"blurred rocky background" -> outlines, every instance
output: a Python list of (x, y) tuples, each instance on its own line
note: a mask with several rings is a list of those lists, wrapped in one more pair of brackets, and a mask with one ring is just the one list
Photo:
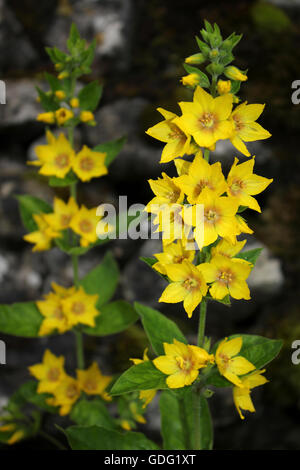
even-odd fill
[[(35, 85), (42, 83), (44, 70), (52, 72), (52, 66), (44, 50), (44, 46), (64, 47), (72, 20), (76, 23), (82, 35), (88, 40), (97, 39), (96, 59), (93, 66), (93, 74), (85, 80), (98, 79), (105, 85), (104, 96), (96, 116), (98, 127), (81, 129), (76, 140), (92, 146), (127, 134), (127, 144), (112, 166), (109, 176), (80, 187), (79, 198), (87, 204), (97, 205), (104, 201), (118, 203), (118, 195), (128, 195), (128, 203), (147, 203), (152, 195), (146, 179), (157, 177), (162, 170), (171, 171), (172, 165), (158, 165), (162, 145), (147, 137), (144, 130), (160, 120), (156, 107), (161, 106), (176, 111), (176, 101), (185, 99), (186, 93), (179, 81), (184, 72), (181, 64), (185, 57), (197, 51), (194, 35), (198, 34), (204, 19), (218, 23), (225, 36), (234, 31), (245, 35), (236, 49), (236, 66), (248, 70), (249, 79), (242, 87), (242, 98), (252, 103), (267, 103), (261, 122), (273, 135), (272, 139), (248, 145), (256, 158), (256, 172), (275, 181), (259, 198), (263, 214), (248, 211), (247, 218), (256, 235), (249, 237), (249, 247), (264, 246), (264, 251), (249, 280), (253, 300), (236, 302), (229, 308), (213, 304), (209, 308), (207, 332), (215, 338), (239, 332), (258, 334), (285, 340), (281, 355), (266, 371), (271, 382), (261, 390), (254, 391), (253, 396), (257, 411), (242, 422), (234, 409), (230, 392), (217, 393), (211, 400), (215, 429), (215, 448), (223, 449), (300, 449), (300, 367), (291, 363), (291, 341), (300, 338), (299, 282), (300, 278), (299, 204), (300, 200), (299, 151), (300, 107), (291, 103), (292, 82), (300, 78), (300, 1), (286, 0), (261, 1), (145, 0), (34, 0), (0, 0), (0, 78), (6, 82), (6, 104), (0, 104), (0, 304), (36, 299), (49, 290), (50, 282), (55, 280), (66, 286), (72, 281), (72, 272), (68, 257), (55, 249), (47, 253), (32, 254), (31, 248), (21, 239), (25, 232), (21, 224), (15, 195), (27, 193), (51, 200), (54, 191), (26, 163), (43, 137), (44, 127), (35, 121), (40, 108), (36, 100)], [(165, 283), (139, 260), (139, 256), (149, 256), (160, 251), (160, 243), (152, 240), (124, 241), (113, 242), (110, 247), (119, 263), (122, 274), (118, 295), (130, 301), (138, 300), (161, 310), (176, 319), (191, 340), (195, 340), (196, 317), (189, 321), (180, 305), (170, 306), (156, 303)], [(73, 335), (37, 340), (18, 339), (1, 335), (7, 346), (7, 366), (0, 365), (0, 406), (6, 403), (8, 396), (24, 381), (28, 379), (27, 366), (40, 361), (44, 348), (48, 347), (57, 354), (66, 354), (69, 365), (73, 365)], [(106, 373), (123, 371), (129, 364), (128, 357), (140, 357), (147, 341), (138, 323), (123, 334), (105, 340), (85, 338), (88, 355), (99, 360), (100, 366)], [(148, 423), (140, 428), (159, 442), (159, 419), (157, 402), (149, 406)], [(81, 259), (80, 269), (82, 275), (101, 260), (105, 249), (100, 247)], [(224, 168), (228, 168), (236, 154), (232, 147), (222, 144), (216, 147)], [(18, 447), (35, 449), (38, 442), (23, 442)], [(67, 196), (64, 189), (56, 193), (62, 197)]]

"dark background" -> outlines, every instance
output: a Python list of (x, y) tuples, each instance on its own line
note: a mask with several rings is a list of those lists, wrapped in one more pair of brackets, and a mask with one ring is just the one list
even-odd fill
[[(34, 147), (43, 140), (44, 126), (36, 121), (36, 116), (41, 110), (36, 100), (35, 84), (43, 85), (43, 71), (54, 72), (44, 49), (45, 45), (63, 47), (72, 21), (76, 22), (81, 34), (89, 41), (97, 37), (97, 51), (92, 75), (84, 77), (84, 82), (98, 78), (105, 86), (101, 105), (96, 114), (97, 128), (81, 128), (76, 135), (77, 145), (83, 142), (91, 146), (125, 135), (129, 136), (127, 144), (113, 165), (108, 176), (80, 187), (79, 199), (91, 207), (104, 202), (118, 203), (118, 195), (128, 195), (128, 203), (147, 203), (152, 195), (146, 180), (158, 176), (161, 171), (173, 172), (173, 165), (158, 165), (162, 144), (145, 135), (145, 130), (160, 120), (156, 107), (161, 106), (177, 112), (176, 102), (188, 98), (189, 92), (180, 85), (179, 78), (185, 73), (182, 67), (183, 58), (197, 51), (195, 36), (203, 25), (203, 19), (218, 23), (225, 37), (234, 31), (245, 36), (235, 50), (236, 64), (240, 69), (248, 69), (249, 80), (242, 85), (241, 98), (251, 103), (266, 103), (266, 108), (259, 122), (272, 133), (273, 138), (248, 145), (251, 153), (256, 155), (256, 172), (275, 181), (258, 199), (264, 212), (247, 211), (246, 216), (255, 234), (249, 238), (249, 247), (263, 246), (265, 250), (250, 278), (252, 300), (235, 302), (231, 308), (212, 304), (208, 313), (207, 333), (215, 339), (234, 333), (253, 333), (284, 340), (284, 347), (278, 358), (266, 369), (270, 384), (253, 392), (253, 398), (257, 411), (242, 422), (233, 406), (231, 393), (227, 390), (220, 391), (210, 400), (215, 426), (215, 449), (300, 449), (300, 367), (291, 363), (291, 343), (300, 337), (299, 308), (299, 225), (300, 221), (299, 152), (300, 105), (291, 104), (292, 82), (300, 78), (300, 1), (275, 0), (264, 3), (255, 1), (145, 0), (38, 0), (0, 0), (0, 78), (6, 82), (8, 103), (0, 107), (0, 303), (8, 303), (36, 299), (49, 290), (53, 280), (65, 285), (72, 283), (72, 272), (68, 257), (56, 250), (32, 255), (31, 247), (22, 240), (24, 230), (20, 221), (15, 195), (27, 193), (52, 200), (54, 191), (24, 162), (33, 155)], [(115, 241), (110, 246), (121, 267), (122, 275), (118, 296), (130, 301), (137, 300), (157, 308), (175, 318), (192, 341), (196, 339), (196, 317), (189, 321), (181, 306), (158, 305), (157, 299), (166, 284), (138, 259), (160, 251), (160, 243), (151, 240)], [(27, 366), (40, 361), (44, 349), (48, 347), (56, 354), (65, 353), (70, 369), (74, 366), (73, 336), (69, 334), (49, 339), (31, 340), (1, 336), (7, 344), (7, 365), (0, 367), (0, 407), (5, 404), (8, 396), (24, 381), (28, 379)], [(129, 366), (128, 357), (140, 357), (147, 342), (140, 326), (136, 325), (123, 334), (102, 340), (86, 338), (88, 359), (96, 358), (105, 373), (119, 372)], [(157, 402), (149, 406), (148, 422), (140, 428), (154, 439), (159, 440), (159, 420)], [(226, 170), (235, 156), (244, 159), (232, 146), (219, 143), (217, 155)], [(80, 260), (81, 275), (101, 261), (105, 249), (99, 248)], [(19, 447), (36, 448), (37, 443), (24, 442)], [(61, 197), (67, 197), (67, 192), (61, 190), (56, 193)], [(53, 424), (46, 421), (46, 426), (53, 430)]]

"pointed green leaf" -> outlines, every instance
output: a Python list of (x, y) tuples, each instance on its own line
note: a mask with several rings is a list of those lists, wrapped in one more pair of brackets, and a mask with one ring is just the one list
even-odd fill
[(70, 417), (72, 421), (79, 425), (90, 426), (94, 425), (106, 427), (104, 428), (108, 429), (116, 429), (117, 427), (116, 423), (109, 413), (105, 404), (100, 400), (96, 399), (89, 401), (85, 399), (81, 399), (81, 400), (77, 402), (70, 413)]
[(68, 439), (70, 445), (73, 450), (158, 450), (158, 446), (147, 438), (142, 433), (134, 432), (127, 432), (123, 433), (98, 426), (73, 426), (68, 428), (64, 431)]
[(0, 332), (14, 336), (31, 338), (38, 337), (38, 334), (43, 318), (34, 302), (26, 302), (24, 303), (16, 303), (9, 305), (0, 305)]
[(142, 390), (159, 389), (164, 389), (168, 388), (166, 384), (166, 375), (161, 372), (157, 369), (155, 367), (151, 361), (147, 361), (133, 366), (123, 373), (115, 383), (110, 391), (110, 395), (120, 395), (126, 393)]
[(98, 81), (93, 81), (80, 90), (78, 97), (80, 104), (80, 108), (84, 110), (94, 111), (97, 107), (101, 98), (103, 89), (103, 86), (98, 83)]
[(87, 274), (80, 282), (86, 293), (91, 295), (98, 294), (99, 296), (99, 300), (96, 307), (100, 308), (110, 300), (115, 292), (118, 283), (119, 277), (119, 271), (118, 266), (115, 260), (109, 251), (105, 256), (102, 262)]
[(133, 307), (129, 303), (122, 300), (120, 300), (104, 305), (100, 308), (100, 315), (96, 317), (96, 327), (87, 327), (83, 329), (86, 334), (98, 336), (105, 336), (118, 333), (125, 330), (134, 323), (138, 320), (138, 316)]
[(140, 317), (145, 331), (155, 353), (159, 355), (163, 355), (164, 353), (163, 343), (173, 343), (173, 340), (176, 339), (181, 342), (187, 344), (187, 340), (178, 327), (175, 323), (156, 310), (136, 302), (134, 305), (136, 311)]
[(105, 165), (108, 166), (112, 163), (118, 154), (119, 154), (123, 147), (126, 142), (126, 137), (122, 137), (113, 141), (112, 141), (97, 145), (97, 146), (93, 148), (94, 151), (106, 153)]
[(264, 248), (258, 248), (254, 249), (246, 251), (240, 253), (235, 256), (237, 258), (243, 259), (249, 262), (254, 266), (256, 263), (263, 249)]
[(37, 230), (37, 225), (33, 218), (33, 214), (48, 213), (53, 211), (52, 207), (45, 201), (36, 197), (28, 195), (21, 195), (16, 197), (19, 202), (19, 208), (22, 221), (26, 229), (31, 232)]

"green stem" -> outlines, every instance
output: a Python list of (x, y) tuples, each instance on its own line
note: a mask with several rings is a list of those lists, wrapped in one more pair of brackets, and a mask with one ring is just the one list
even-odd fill
[(183, 433), (185, 448), (187, 450), (191, 449), (190, 448), (190, 444), (189, 431), (188, 433), (189, 428), (187, 419), (187, 415), (185, 407), (184, 399), (182, 398), (180, 399), (179, 400), (179, 408), (180, 418), (182, 425)]
[[(83, 335), (79, 329), (74, 328), (73, 331), (75, 336), (76, 342), (76, 346), (77, 364), (79, 369), (84, 369), (84, 354)], [(73, 254), (72, 257), (73, 271), (74, 283), (75, 287), (79, 288), (79, 278), (78, 265), (79, 259), (78, 255)], [(76, 190), (76, 182), (70, 185), (70, 193), (76, 202), (77, 191)]]
[(207, 301), (203, 299), (200, 305), (200, 314), (199, 318), (198, 335), (198, 343), (197, 343), (199, 347), (203, 347), (204, 346), (205, 332), (206, 317), (207, 307)]
[(209, 149), (205, 149), (204, 152), (204, 158), (208, 163), (209, 161), (210, 151)]
[(44, 431), (43, 430), (39, 430), (39, 434), (45, 439), (47, 440), (59, 449), (62, 450), (66, 450), (68, 449), (55, 438)]
[(201, 417), (200, 396), (201, 392), (200, 390), (196, 385), (193, 391), (193, 402), (194, 426), (193, 438), (194, 436), (193, 450), (201, 450), (202, 446), (201, 445), (201, 430), (200, 423)]

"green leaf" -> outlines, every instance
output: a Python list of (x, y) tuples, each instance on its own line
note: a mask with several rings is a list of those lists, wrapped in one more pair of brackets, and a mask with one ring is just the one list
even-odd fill
[(55, 99), (54, 95), (52, 93), (48, 94), (44, 92), (38, 87), (36, 87), (40, 100), (40, 103), (43, 108), (46, 112), (53, 112), (59, 109), (59, 105)]
[(93, 81), (80, 90), (78, 96), (80, 104), (80, 108), (84, 110), (94, 111), (97, 107), (102, 95), (103, 87), (102, 85), (99, 85), (98, 81)]
[[(283, 343), (281, 340), (275, 340), (256, 335), (235, 334), (229, 337), (230, 340), (236, 337), (242, 337), (243, 342), (241, 350), (238, 355), (241, 355), (255, 365), (256, 369), (260, 369), (264, 367), (278, 355)], [(211, 369), (211, 370), (206, 377), (206, 382), (217, 387), (223, 387), (232, 386), (231, 382), (221, 376), (216, 366)], [(212, 354), (216, 352), (219, 342), (213, 346)]]
[(43, 318), (34, 302), (26, 302), (24, 303), (16, 303), (9, 305), (0, 305), (0, 331), (3, 333), (19, 337), (26, 337), (31, 338), (38, 337), (38, 334)]
[(80, 38), (80, 35), (77, 27), (73, 22), (70, 29), (69, 37), (67, 41), (67, 45), (68, 49), (72, 54), (74, 47)]
[(110, 391), (110, 395), (119, 395), (140, 390), (161, 389), (167, 389), (166, 380), (166, 375), (161, 372), (157, 369), (155, 367), (151, 361), (147, 361), (133, 366), (123, 373), (115, 383)]
[(62, 85), (63, 87), (62, 81), (53, 75), (48, 73), (49, 72), (45, 72), (45, 77), (49, 84), (51, 88), (52, 92), (54, 92), (58, 90), (62, 90)]
[(105, 166), (109, 166), (120, 152), (126, 142), (126, 137), (122, 137), (113, 141), (112, 141), (97, 145), (97, 146), (93, 148), (94, 151), (106, 153)]
[(87, 274), (80, 282), (86, 293), (91, 295), (98, 294), (99, 296), (99, 300), (97, 303), (97, 308), (100, 308), (110, 300), (115, 292), (118, 283), (119, 277), (119, 271), (118, 266), (111, 253), (108, 252), (101, 263)]
[(174, 322), (166, 317), (156, 310), (136, 302), (134, 305), (136, 311), (140, 317), (145, 331), (155, 353), (159, 355), (163, 355), (164, 353), (163, 343), (173, 343), (173, 340), (176, 339), (181, 342), (187, 344), (187, 340), (178, 327)]
[(116, 429), (117, 426), (114, 420), (109, 413), (105, 404), (101, 400), (97, 399), (90, 401), (83, 399), (76, 403), (71, 412), (70, 417), (72, 421), (79, 425), (90, 426), (96, 425), (105, 427), (107, 429)]
[(36, 197), (28, 195), (21, 195), (16, 197), (19, 202), (19, 208), (22, 221), (26, 229), (31, 232), (37, 230), (37, 225), (33, 218), (33, 214), (48, 213), (53, 211), (52, 207), (45, 201)]
[(64, 431), (67, 436), (70, 445), (73, 450), (158, 450), (158, 446), (147, 438), (142, 433), (130, 432), (123, 433), (98, 426), (73, 426), (68, 428)]
[(200, 405), (199, 403), (200, 409), (200, 425), (201, 445), (201, 449), (206, 450), (212, 450), (213, 446), (213, 425), (210, 411), (208, 401), (202, 394), (199, 397)]
[(32, 380), (25, 383), (19, 388), (11, 398), (12, 401), (20, 407), (26, 405), (26, 403), (30, 403), (36, 406), (42, 410), (52, 413), (57, 413), (57, 407), (54, 407), (47, 404), (45, 401), (53, 395), (44, 393), (40, 394), (37, 391), (38, 382)]
[(235, 256), (237, 258), (243, 259), (249, 262), (254, 266), (256, 263), (263, 249), (264, 248), (258, 248), (254, 249), (246, 251), (240, 253)]
[(54, 187), (63, 187), (68, 186), (78, 181), (78, 179), (74, 173), (73, 172), (69, 172), (64, 178), (59, 178), (55, 176), (51, 176), (49, 179), (49, 186)]
[(185, 436), (189, 436), (189, 429), (185, 429), (181, 420), (181, 411), (180, 407), (185, 405), (170, 391), (166, 390), (161, 393), (159, 404), (161, 419), (161, 432), (163, 440), (163, 450), (185, 450), (190, 447), (187, 442)]
[(100, 311), (100, 315), (96, 317), (96, 326), (92, 328), (93, 327), (87, 327), (83, 330), (86, 334), (98, 336), (104, 336), (118, 333), (125, 330), (130, 326), (138, 320), (138, 316), (133, 307), (129, 303), (122, 300), (120, 300), (107, 304), (101, 307)]

